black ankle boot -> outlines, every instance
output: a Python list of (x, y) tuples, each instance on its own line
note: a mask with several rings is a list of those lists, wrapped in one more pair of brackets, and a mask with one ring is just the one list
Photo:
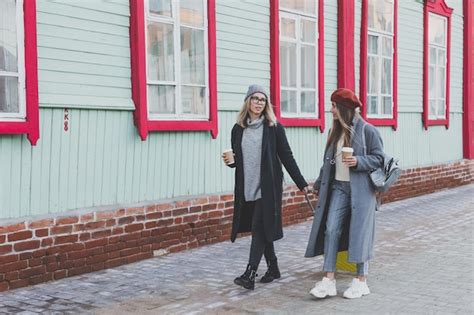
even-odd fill
[(234, 279), (234, 283), (247, 289), (252, 290), (254, 289), (255, 283), (255, 278), (257, 275), (256, 273), (257, 269), (253, 267), (249, 264), (247, 267), (246, 271), (241, 276)]
[(273, 281), (275, 279), (279, 279), (281, 276), (278, 266), (276, 257), (274, 260), (267, 261), (268, 269), (264, 276), (261, 278), (260, 282), (264, 283), (268, 283)]

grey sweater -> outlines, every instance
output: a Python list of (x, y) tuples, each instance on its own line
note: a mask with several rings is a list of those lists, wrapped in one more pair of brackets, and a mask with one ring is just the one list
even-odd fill
[(260, 118), (252, 122), (248, 121), (248, 127), (244, 129), (242, 137), (242, 143), (241, 143), (243, 159), (244, 181), (244, 196), (246, 201), (254, 201), (261, 198), (261, 191), (260, 187), (261, 177), (261, 155), (262, 151), (263, 125), (264, 118), (262, 115)]

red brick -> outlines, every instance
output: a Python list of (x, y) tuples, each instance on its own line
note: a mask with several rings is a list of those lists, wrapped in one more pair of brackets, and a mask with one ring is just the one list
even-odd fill
[(85, 243), (85, 248), (91, 248), (95, 247), (107, 245), (108, 241), (107, 239), (98, 239), (96, 240), (90, 241)]
[(180, 216), (184, 214), (187, 214), (188, 212), (188, 208), (178, 208), (180, 209), (176, 209), (172, 211), (172, 215), (173, 217)]
[(98, 271), (103, 269), (105, 268), (105, 264), (102, 262), (97, 264), (91, 265), (91, 268), (92, 272)]
[(140, 253), (140, 248), (128, 248), (120, 251), (120, 255), (121, 257), (133, 255), (139, 253)]
[(40, 258), (36, 258), (28, 260), (28, 263), (29, 267), (35, 267), (39, 265), (43, 264), (43, 260)]
[(199, 216), (197, 215), (188, 215), (190, 216), (186, 216), (183, 218), (183, 222), (193, 222), (198, 220)]
[(146, 213), (151, 213), (156, 211), (156, 206), (154, 205), (148, 205), (147, 207), (146, 205), (145, 212)]
[(85, 223), (89, 222), (94, 221), (94, 214), (92, 213), (88, 214), (87, 214), (80, 216), (80, 221), (81, 223)]
[(32, 268), (21, 270), (19, 274), (19, 278), (22, 279), (28, 278), (32, 276), (38, 275), (46, 273), (46, 268), (43, 264), (42, 266), (39, 266)]
[(73, 243), (78, 241), (78, 235), (76, 234), (73, 235), (59, 236), (55, 238), (55, 245), (63, 244), (68, 243)]
[(107, 230), (105, 230), (94, 232), (91, 234), (92, 239), (103, 238), (107, 237), (111, 235), (111, 230), (109, 229)]
[(231, 194), (227, 195), (221, 195), (220, 198), (221, 201), (229, 201), (234, 200), (234, 196)]
[(14, 250), (18, 252), (28, 250), (35, 249), (40, 247), (40, 241), (38, 240), (31, 240), (29, 241), (17, 243), (14, 244)]
[(204, 205), (202, 209), (203, 211), (212, 210), (216, 209), (217, 208), (217, 204), (215, 203), (212, 204)]
[(44, 237), (49, 235), (49, 230), (46, 228), (42, 229), (39, 229), (35, 230), (35, 236), (38, 237)]
[(142, 230), (144, 227), (143, 223), (135, 223), (137, 224), (132, 224), (125, 226), (125, 232), (127, 233), (131, 233), (140, 230)]
[(194, 206), (190, 207), (189, 212), (190, 213), (201, 212), (202, 210), (202, 206), (198, 205), (200, 206)]
[(115, 219), (109, 219), (105, 221), (107, 222), (106, 223), (105, 226), (108, 227), (115, 226), (117, 223)]
[(12, 250), (12, 245), (3, 245), (5, 246), (0, 246), (0, 255), (4, 255), (11, 252)]
[(91, 272), (91, 269), (92, 270), (90, 266), (83, 266), (81, 267), (69, 269), (67, 274), (68, 276), (69, 277), (78, 275), (86, 273)]
[(18, 288), (27, 286), (28, 284), (28, 279), (18, 279), (20, 280), (11, 281), (10, 284), (10, 290)]
[(97, 212), (96, 215), (97, 220), (104, 220), (113, 219), (115, 216), (115, 211), (110, 212), (110, 211), (108, 212)]
[(154, 221), (150, 222), (146, 222), (145, 225), (145, 229), (151, 229), (157, 226), (157, 223)]
[(125, 216), (125, 209), (120, 209), (116, 211), (115, 212), (115, 217), (118, 218), (116, 217), (121, 217)]
[(72, 225), (69, 225), (65, 226), (55, 226), (51, 228), (51, 233), (52, 235), (61, 234), (71, 233), (73, 228), (73, 226)]
[(0, 244), (5, 243), (6, 239), (6, 235), (0, 235)]
[(57, 280), (62, 279), (67, 277), (67, 270), (59, 270), (54, 272), (54, 279)]
[(14, 233), (8, 235), (8, 241), (11, 242), (28, 239), (32, 237), (33, 236), (32, 231), (28, 230), (24, 230), (26, 231), (22, 231)]
[(119, 266), (127, 263), (127, 257), (121, 257), (119, 258), (110, 260), (105, 263), (105, 268), (111, 268)]
[(124, 217), (119, 219), (118, 222), (119, 225), (123, 225), (131, 223), (135, 221), (135, 218), (131, 216), (127, 216), (129, 217)]
[(79, 236), (79, 240), (83, 242), (86, 241), (90, 240), (91, 238), (91, 233), (81, 233)]
[(89, 265), (93, 265), (107, 261), (108, 257), (108, 254), (106, 253), (104, 254), (102, 254), (89, 257), (86, 260), (86, 264)]
[(122, 234), (124, 233), (124, 231), (123, 227), (115, 227), (114, 229), (113, 227), (112, 233), (113, 235)]
[(6, 226), (0, 226), (0, 234), (7, 234), (15, 232), (26, 229), (26, 225), (25, 222), (21, 222), (21, 223), (14, 224)]
[(52, 245), (53, 243), (53, 238), (45, 238), (47, 239), (43, 239), (41, 242), (41, 247), (47, 247)]
[(94, 222), (90, 222), (86, 224), (85, 223), (84, 230), (92, 230), (102, 228), (105, 226), (105, 221), (98, 221)]
[(69, 216), (71, 217), (66, 217), (56, 218), (56, 225), (68, 225), (76, 223), (80, 222), (79, 221), (79, 217), (75, 216)]
[(7, 281), (4, 281), (0, 282), (0, 292), (4, 292), (8, 290), (9, 290), (9, 283)]
[(151, 213), (148, 213), (146, 216), (146, 220), (153, 220), (161, 218), (164, 215), (160, 212), (155, 212)]
[(79, 260), (74, 260), (73, 263), (73, 267), (75, 268), (84, 266), (86, 263), (86, 259), (77, 259)]
[(168, 204), (160, 204), (156, 205), (156, 210), (158, 211), (162, 211), (174, 209), (172, 208), (175, 207), (171, 204), (167, 203)]
[(19, 255), (17, 254), (14, 254), (10, 255), (6, 255), (0, 256), (0, 266), (2, 266), (4, 264), (17, 261), (19, 260)]
[(10, 263), (4, 264), (5, 265), (0, 265), (0, 273), (10, 272), (11, 271), (15, 271), (27, 268), (28, 264), (26, 260), (21, 260), (23, 261), (18, 261)]
[(9, 272), (5, 274), (5, 280), (10, 281), (14, 280), (18, 280), (19, 278), (19, 271), (11, 271), (13, 272)]
[(129, 208), (125, 209), (125, 215), (129, 216), (133, 215), (144, 214), (145, 212), (145, 208), (143, 207), (139, 207), (135, 208)]

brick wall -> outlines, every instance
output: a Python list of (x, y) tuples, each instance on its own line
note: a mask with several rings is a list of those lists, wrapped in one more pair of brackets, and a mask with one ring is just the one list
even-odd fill
[[(150, 258), (155, 254), (162, 254), (229, 240), (232, 219), (233, 203), (233, 195), (226, 194), (136, 207), (122, 208), (111, 211), (87, 211), (77, 215), (66, 214), (39, 220), (34, 218), (14, 223), (4, 224), (0, 223), (0, 292), (11, 289), (86, 273)], [(384, 202), (394, 201), (474, 182), (474, 160), (464, 161), (430, 167), (405, 170), (399, 181), (383, 198)], [(305, 203), (304, 196), (293, 185), (287, 187), (283, 196), (283, 219), (284, 225), (294, 224), (308, 219), (313, 215)]]

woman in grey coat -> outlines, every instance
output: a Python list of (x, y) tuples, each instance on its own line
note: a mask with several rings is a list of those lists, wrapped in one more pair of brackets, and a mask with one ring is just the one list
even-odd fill
[[(355, 94), (349, 89), (339, 88), (331, 94), (333, 121), (333, 126), (330, 131), (325, 151), (323, 164), (320, 174), (313, 187), (319, 198), (305, 257), (312, 257), (324, 254), (324, 264), (323, 269), (326, 273), (325, 277), (315, 285), (310, 294), (318, 298), (337, 295), (336, 289), (335, 272), (336, 259), (338, 251), (348, 250), (348, 261), (357, 264), (357, 276), (342, 296), (349, 298), (359, 298), (370, 293), (366, 280), (368, 269), (368, 262), (373, 256), (373, 246), (375, 226), (376, 195), (369, 178), (368, 172), (381, 166), (383, 162), (383, 146), (381, 138), (377, 129), (363, 120), (359, 113), (360, 102)], [(342, 159), (342, 147), (352, 147), (353, 155)], [(365, 136), (366, 147), (363, 146), (363, 132)]]

